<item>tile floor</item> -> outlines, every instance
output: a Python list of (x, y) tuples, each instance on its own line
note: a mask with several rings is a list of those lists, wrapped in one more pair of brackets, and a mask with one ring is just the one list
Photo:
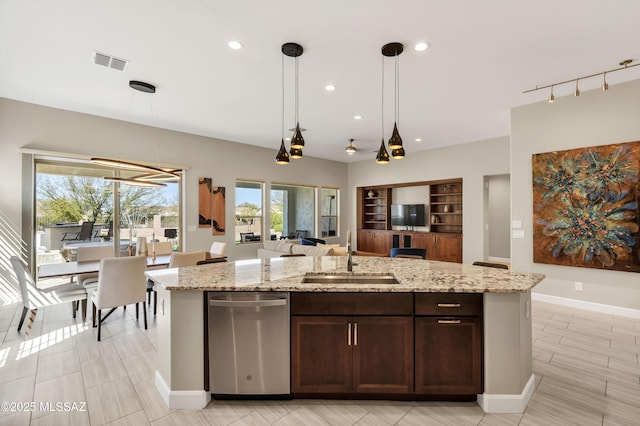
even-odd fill
[[(35, 402), (35, 411), (0, 411), (0, 425), (148, 425), (448, 425), (640, 425), (640, 320), (595, 313), (538, 302), (533, 302), (534, 370), (536, 377), (536, 391), (524, 414), (487, 415), (474, 403), (298, 400), (294, 401), (212, 402), (204, 410), (168, 410), (155, 390), (154, 373), (157, 361), (155, 321), (151, 318), (148, 331), (141, 328), (132, 317), (134, 309), (118, 310), (104, 323), (102, 343), (96, 342), (96, 331), (71, 319), (69, 305), (50, 307), (39, 313), (29, 340), (16, 332), (21, 306), (15, 305), (0, 307), (0, 402), (14, 403), (14, 408)], [(45, 405), (57, 402), (79, 403), (75, 406), (61, 407)], [(68, 408), (84, 411), (64, 411)]]

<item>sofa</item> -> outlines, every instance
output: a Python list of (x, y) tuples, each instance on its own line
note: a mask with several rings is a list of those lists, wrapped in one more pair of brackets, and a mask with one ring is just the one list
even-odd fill
[(276, 257), (280, 257), (283, 255), (298, 255), (303, 254), (307, 256), (331, 256), (346, 255), (346, 249), (338, 245), (330, 245), (318, 244), (314, 246), (312, 245), (306, 245), (296, 244), (286, 241), (278, 240), (276, 241), (264, 241), (263, 248), (258, 249), (258, 258), (265, 259)]

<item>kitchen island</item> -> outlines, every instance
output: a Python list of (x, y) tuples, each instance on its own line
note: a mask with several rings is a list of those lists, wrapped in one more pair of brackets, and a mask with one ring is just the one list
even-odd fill
[[(146, 275), (155, 282), (158, 295), (158, 369), (156, 373), (156, 385), (169, 408), (204, 408), (211, 398), (205, 383), (205, 293), (213, 291), (252, 292), (277, 291), (301, 294), (337, 293), (380, 293), (391, 294), (458, 293), (482, 295), (483, 379), (482, 393), (477, 395), (478, 404), (487, 412), (523, 412), (533, 391), (530, 290), (545, 277), (540, 274), (515, 272), (446, 262), (353, 256), (353, 272), (347, 272), (347, 257), (324, 256), (320, 257), (298, 257), (248, 260), (183, 268), (150, 271)], [(339, 275), (391, 275), (398, 281), (394, 284), (380, 284), (302, 283), (304, 276), (309, 273)]]

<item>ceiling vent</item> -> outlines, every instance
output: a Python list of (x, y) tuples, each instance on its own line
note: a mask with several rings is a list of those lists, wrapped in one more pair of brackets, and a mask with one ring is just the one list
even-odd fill
[(97, 52), (94, 52), (94, 62), (95, 64), (111, 68), (120, 71), (124, 71), (128, 62), (127, 60), (121, 59), (105, 54)]

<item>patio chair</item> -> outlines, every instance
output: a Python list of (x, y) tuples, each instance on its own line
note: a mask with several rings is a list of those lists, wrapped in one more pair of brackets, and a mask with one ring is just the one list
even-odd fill
[[(36, 287), (26, 264), (22, 259), (17, 256), (11, 256), (10, 261), (19, 283), (23, 305), (23, 309), (17, 331), (21, 331), (27, 312), (30, 311), (30, 314), (24, 338), (26, 340), (34, 323), (38, 308), (64, 303), (81, 301), (82, 306), (82, 323), (86, 318), (86, 308), (87, 294), (84, 288), (76, 284), (69, 284), (53, 287), (49, 290), (41, 290)], [(76, 318), (76, 310), (73, 302), (72, 305), (72, 312), (73, 318)]]
[(93, 233), (94, 222), (82, 222), (81, 228), (79, 232), (65, 232), (61, 241), (84, 241), (92, 239)]

